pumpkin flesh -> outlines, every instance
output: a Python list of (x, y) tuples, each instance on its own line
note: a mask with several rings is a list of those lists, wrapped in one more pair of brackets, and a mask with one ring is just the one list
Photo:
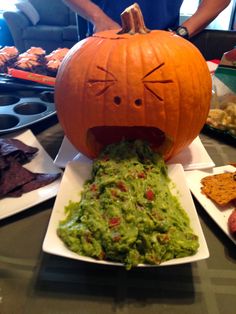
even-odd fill
[(98, 153), (106, 146), (113, 143), (118, 143), (123, 140), (133, 140), (137, 139), (143, 140), (149, 142), (151, 147), (159, 152), (161, 152), (165, 143), (165, 146), (168, 141), (165, 138), (165, 134), (160, 130), (155, 128), (139, 127), (130, 127), (124, 126), (114, 127), (95, 127), (89, 130), (88, 131), (87, 139), (91, 141), (88, 145), (93, 148), (95, 142), (97, 146)]

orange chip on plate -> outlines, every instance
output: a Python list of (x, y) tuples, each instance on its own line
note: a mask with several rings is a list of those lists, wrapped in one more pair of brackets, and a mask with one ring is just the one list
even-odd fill
[(226, 205), (233, 200), (236, 199), (236, 172), (227, 172), (225, 173), (212, 175), (204, 177), (201, 181), (202, 184), (201, 191), (219, 205), (222, 206)]

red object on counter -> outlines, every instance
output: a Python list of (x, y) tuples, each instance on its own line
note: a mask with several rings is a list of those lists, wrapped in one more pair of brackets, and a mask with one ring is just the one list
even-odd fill
[(215, 59), (208, 61), (213, 63), (217, 64), (220, 64), (220, 60), (218, 59)]
[(228, 225), (230, 233), (234, 236), (236, 236), (236, 209), (234, 209), (234, 210), (229, 217), (228, 221)]
[(55, 84), (55, 79), (56, 78), (43, 75), (25, 71), (20, 70), (12, 68), (8, 68), (8, 74), (12, 76), (13, 77), (26, 80), (33, 81), (41, 84), (50, 85), (54, 86)]
[(214, 73), (220, 63), (220, 60), (216, 59), (211, 60), (207, 61), (207, 63), (209, 70), (211, 74), (215, 74)]

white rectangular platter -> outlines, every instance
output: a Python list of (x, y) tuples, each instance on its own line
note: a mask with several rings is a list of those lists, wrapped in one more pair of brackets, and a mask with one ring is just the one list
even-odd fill
[[(122, 265), (122, 264), (104, 261), (99, 261), (89, 257), (80, 256), (68, 249), (57, 235), (57, 228), (60, 221), (65, 218), (64, 207), (68, 204), (69, 200), (75, 201), (79, 201), (84, 182), (90, 176), (92, 163), (86, 159), (82, 161), (73, 161), (68, 163), (65, 170), (57, 197), (54, 206), (46, 234), (43, 244), (43, 251), (52, 254), (68, 258), (95, 263), (110, 265)], [(198, 236), (200, 245), (198, 252), (195, 255), (187, 257), (175, 259), (162, 263), (161, 266), (168, 265), (174, 265), (195, 262), (209, 257), (209, 252), (194, 204), (188, 187), (187, 186), (183, 168), (180, 164), (168, 165), (168, 174), (175, 186), (175, 190), (172, 191), (178, 196), (183, 207), (189, 215), (192, 227), (194, 231)], [(144, 266), (148, 265), (139, 265)]]
[[(57, 194), (60, 185), (61, 177), (53, 182), (45, 186), (27, 193), (25, 193), (20, 197), (7, 197), (0, 200), (0, 220), (25, 210), (49, 199), (53, 197)], [(26, 130), (26, 131), (19, 133), (2, 136), (2, 138), (15, 138), (20, 140), (26, 144), (30, 146), (36, 147), (39, 149), (34, 158), (28, 163), (23, 166), (31, 171), (35, 172), (44, 173), (58, 173), (62, 171), (54, 164), (52, 159), (47, 153), (30, 130)]]
[[(208, 154), (201, 141), (198, 136), (192, 143), (181, 152), (174, 157), (169, 160), (167, 164), (174, 164), (181, 163), (184, 169), (185, 170), (204, 169), (216, 166)], [(65, 136), (63, 140), (60, 148), (54, 162), (58, 167), (64, 168), (69, 161), (76, 160), (87, 159), (83, 154), (79, 153), (76, 149), (70, 142), (66, 136)]]
[(217, 206), (214, 202), (201, 192), (201, 179), (209, 175), (220, 174), (226, 172), (235, 172), (235, 167), (228, 165), (226, 166), (216, 167), (208, 171), (198, 170), (191, 171), (185, 172), (186, 177), (188, 185), (191, 190), (193, 194), (200, 203), (204, 209), (229, 238), (236, 244), (236, 239), (230, 233), (228, 227), (228, 217), (232, 212), (234, 208), (232, 204), (230, 204), (224, 207)]

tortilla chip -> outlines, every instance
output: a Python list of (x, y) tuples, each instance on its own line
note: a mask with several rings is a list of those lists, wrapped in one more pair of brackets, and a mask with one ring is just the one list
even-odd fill
[(35, 177), (30, 181), (23, 185), (18, 187), (12, 191), (7, 194), (7, 197), (19, 197), (23, 194), (37, 189), (41, 187), (45, 186), (51, 183), (60, 177), (61, 174), (60, 173), (50, 174), (38, 173), (34, 173)]
[(23, 164), (30, 161), (35, 153), (38, 151), (38, 148), (26, 145), (26, 144), (17, 139), (2, 139), (1, 137), (0, 142), (0, 156), (1, 156), (8, 159), (8, 158), (12, 158)]
[(219, 205), (224, 206), (236, 198), (236, 172), (228, 172), (226, 173), (218, 174), (204, 177), (201, 181), (202, 184), (201, 191)]
[(27, 145), (19, 140), (15, 139), (0, 139), (0, 199), (4, 197), (20, 197), (24, 193), (37, 189), (50, 183), (57, 179), (61, 175), (60, 173), (54, 174), (33, 173), (22, 166), (24, 164), (30, 161), (38, 150), (38, 148)]
[(8, 165), (8, 163), (5, 159), (5, 157), (4, 159), (1, 155), (0, 158), (0, 176), (1, 174), (1, 170), (5, 169)]
[(0, 185), (0, 198), (4, 197), (7, 194), (11, 191), (18, 187), (23, 185), (28, 182), (29, 182), (35, 178), (35, 174), (34, 174), (23, 167), (22, 166), (19, 162), (15, 161), (11, 161), (9, 167), (8, 167), (2, 171), (1, 170)]

